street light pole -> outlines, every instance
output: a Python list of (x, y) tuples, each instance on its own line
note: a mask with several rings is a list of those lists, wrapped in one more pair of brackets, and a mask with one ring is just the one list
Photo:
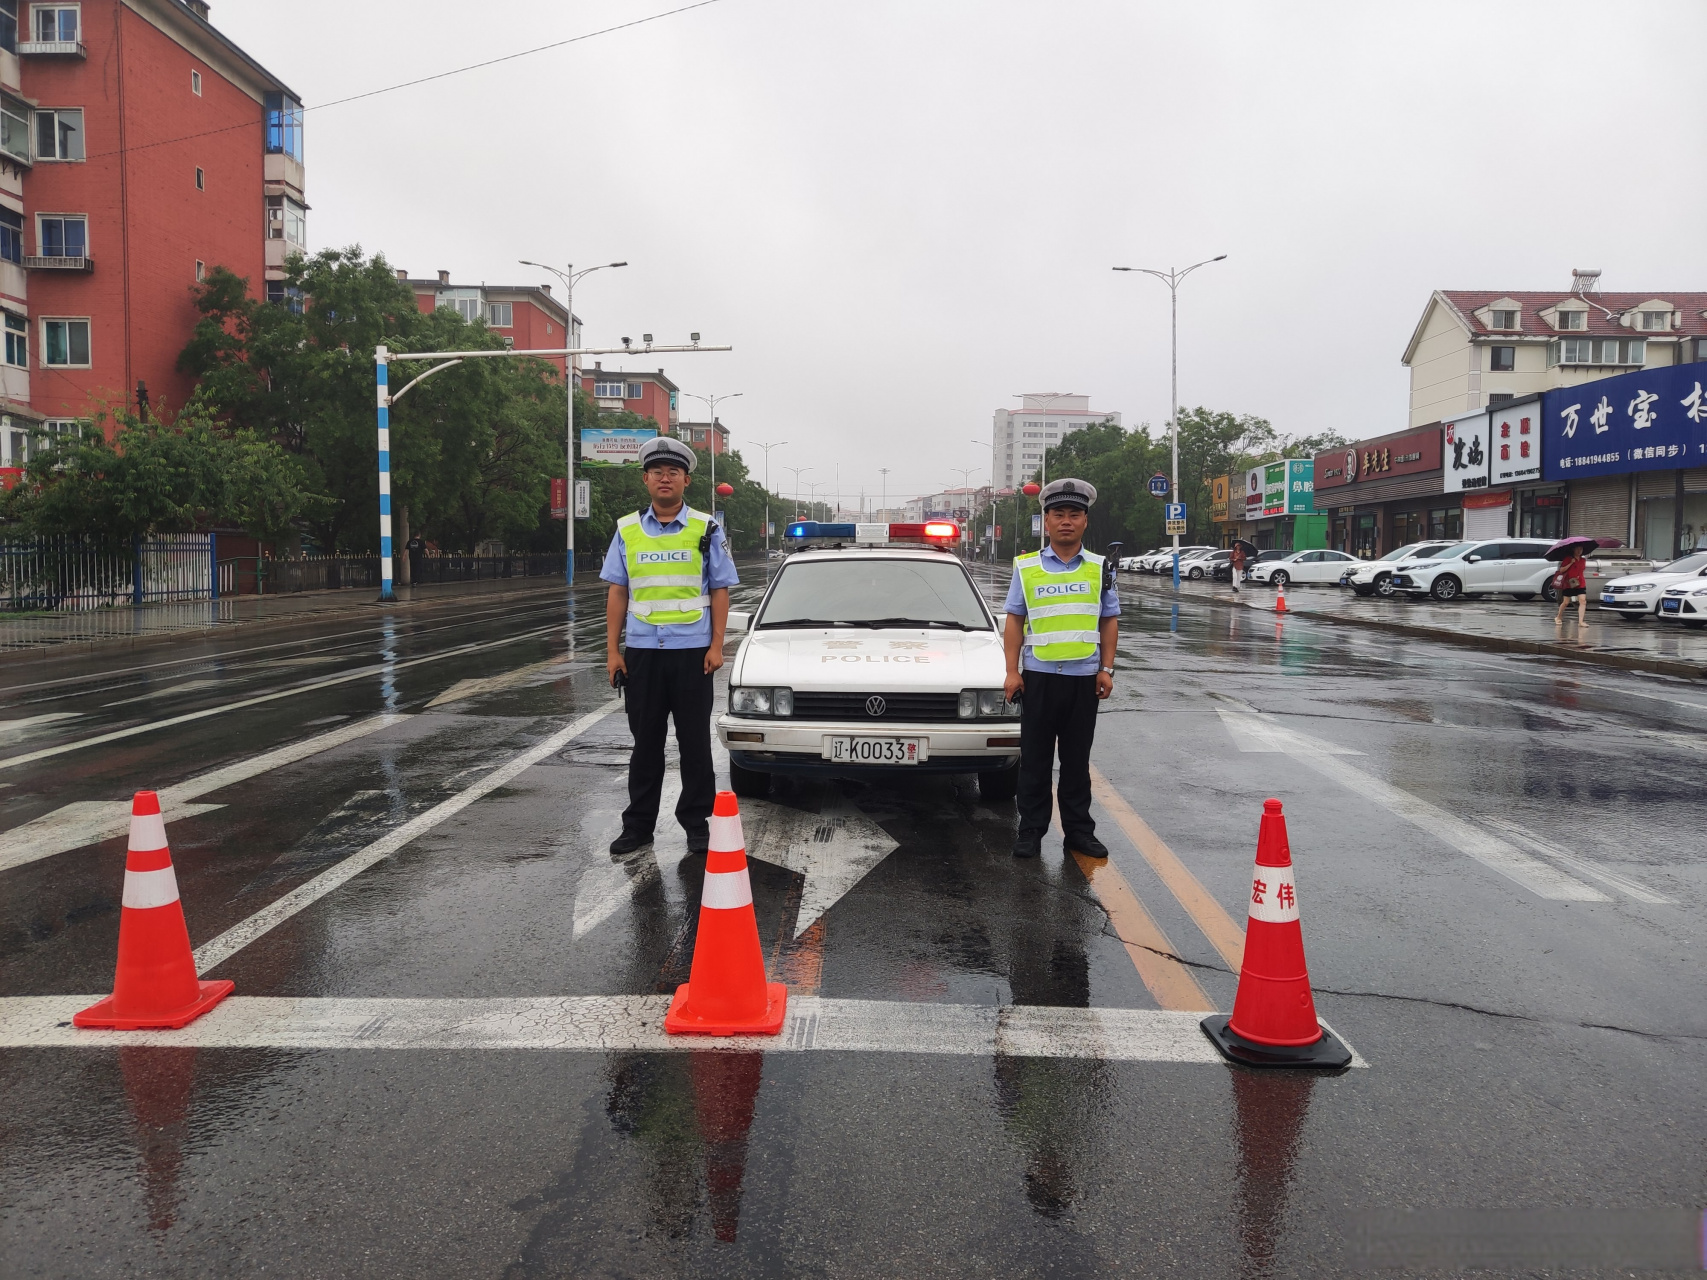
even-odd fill
[(789, 442), (777, 442), (765, 443), (754, 441), (755, 446), (764, 450), (765, 456), (765, 478), (764, 483), (766, 496), (765, 501), (764, 549), (767, 566), (769, 561), (771, 518), (769, 499), (771, 495), (768, 478), (768, 456), (770, 448), (785, 445)]
[[(566, 424), (566, 584), (572, 585), (574, 576), (574, 511), (576, 476), (574, 462), (573, 419), (574, 356), (565, 356)], [(626, 267), (626, 261), (601, 264), (576, 272), (571, 263), (566, 265), (566, 270), (527, 260), (519, 260), (521, 264), (549, 271), (564, 283), (566, 295), (566, 347), (577, 347), (573, 306), (574, 283), (580, 278), (600, 269)]]
[(794, 473), (796, 485), (795, 500), (796, 504), (795, 511), (795, 518), (799, 519), (799, 495), (801, 482), (800, 478), (803, 473), (812, 470), (810, 466), (798, 468), (792, 467), (783, 468)]
[[(1170, 429), (1172, 458), (1171, 497), (1176, 504), (1180, 500), (1178, 467), (1179, 463), (1177, 369), (1177, 288), (1187, 275), (1204, 265), (1225, 260), (1227, 255), (1223, 254), (1182, 269), (1170, 269), (1165, 272), (1156, 269), (1124, 267), (1114, 267), (1114, 271), (1147, 273), (1169, 285), (1171, 300), (1171, 356)], [(1175, 585), (1178, 586), (1178, 555), (1180, 534), (1172, 534), (1175, 568)]]
[[(992, 440), (989, 444), (991, 451), (991, 473), (990, 498), (992, 505), (992, 511), (990, 519), (992, 551), (991, 562), (995, 562), (994, 545), (995, 507), (997, 482), (995, 434), (993, 431)], [(985, 443), (971, 438), (970, 443), (981, 446)]]
[(686, 398), (698, 399), (708, 404), (708, 410), (710, 418), (709, 443), (711, 454), (710, 482), (712, 495), (711, 504), (714, 512), (716, 504), (716, 486), (715, 473), (717, 450), (717, 424), (715, 406), (718, 401), (741, 397), (745, 393), (731, 393), (709, 396), (687, 393), (683, 393)]
[(882, 508), (887, 511), (887, 476), (890, 470), (889, 468), (879, 468), (880, 475), (883, 477), (881, 490), (882, 498)]

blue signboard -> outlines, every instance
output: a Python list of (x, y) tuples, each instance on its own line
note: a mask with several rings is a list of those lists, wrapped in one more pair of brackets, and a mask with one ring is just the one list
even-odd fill
[(1165, 520), (1186, 520), (1186, 504), (1180, 503), (1165, 504), (1164, 515)]
[(1707, 361), (1648, 369), (1550, 391), (1543, 395), (1543, 476), (1547, 481), (1697, 466), (1707, 463)]
[(1170, 490), (1169, 478), (1165, 474), (1157, 473), (1150, 478), (1148, 483), (1149, 493), (1158, 498), (1166, 497)]

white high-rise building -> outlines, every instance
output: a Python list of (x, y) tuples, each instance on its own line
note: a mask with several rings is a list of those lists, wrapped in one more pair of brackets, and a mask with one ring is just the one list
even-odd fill
[(1055, 447), (1070, 434), (1087, 426), (1108, 422), (1118, 425), (1121, 421), (1120, 412), (1090, 409), (1090, 396), (1065, 393), (1028, 393), (1021, 396), (1022, 406), (1018, 410), (998, 409), (994, 413), (995, 481), (997, 488), (1009, 489), (1023, 483), (1043, 465), (1045, 449)]

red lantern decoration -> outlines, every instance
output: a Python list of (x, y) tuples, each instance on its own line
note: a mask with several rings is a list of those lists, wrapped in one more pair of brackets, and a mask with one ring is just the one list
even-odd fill
[(721, 483), (716, 486), (716, 492), (719, 496), (726, 497), (731, 496), (734, 492), (732, 485), (726, 483)]
[(1028, 497), (1034, 497), (1038, 495), (1041, 490), (1039, 485), (1034, 482), (1029, 482), (1022, 486), (1021, 492)]

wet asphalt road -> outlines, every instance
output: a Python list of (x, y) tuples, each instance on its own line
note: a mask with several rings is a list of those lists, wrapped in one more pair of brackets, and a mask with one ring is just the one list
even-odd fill
[[(1202, 906), (1176, 894), (1108, 804), (1124, 802), (1241, 926), (1262, 798), (1285, 801), (1318, 1010), (1368, 1063), (1338, 1076), (1268, 1076), (1198, 1061), (949, 1052), (729, 1052), (633, 1049), (16, 1047), (0, 1049), (0, 1274), (24, 1276), (175, 1275), (1359, 1275), (1401, 1222), (1457, 1223), (1496, 1274), (1538, 1274), (1559, 1221), (1591, 1221), (1638, 1253), (1707, 1205), (1707, 940), (1702, 778), (1707, 758), (1707, 689), (1672, 680), (1446, 648), (1317, 623), (1128, 596), (1117, 690), (1098, 724), (1099, 826), (1118, 872), (1209, 1003), (1229, 1010), (1236, 985)], [(232, 948), (203, 976), (234, 979), (239, 996), (489, 1001), (666, 993), (686, 978), (702, 867), (664, 827), (654, 853), (617, 865), (604, 853), (624, 800), (625, 722), (613, 714), (250, 941), (244, 922), (604, 705), (601, 598), (593, 586), (66, 654), (0, 667), (0, 998), (98, 994), (110, 990), (125, 837), (83, 842), (136, 787), (186, 787), (192, 811), (167, 826), (194, 943)], [(892, 785), (789, 783), (747, 813), (811, 832), (870, 868), (849, 884), (754, 860), (756, 913), (773, 973), (800, 999), (1145, 1011), (1167, 1008), (1103, 908), (1111, 896), (1050, 840), (1041, 863), (1012, 860), (1013, 808), (981, 802), (970, 779), (913, 778)], [(273, 754), (315, 737), (331, 744), (292, 760)]]

